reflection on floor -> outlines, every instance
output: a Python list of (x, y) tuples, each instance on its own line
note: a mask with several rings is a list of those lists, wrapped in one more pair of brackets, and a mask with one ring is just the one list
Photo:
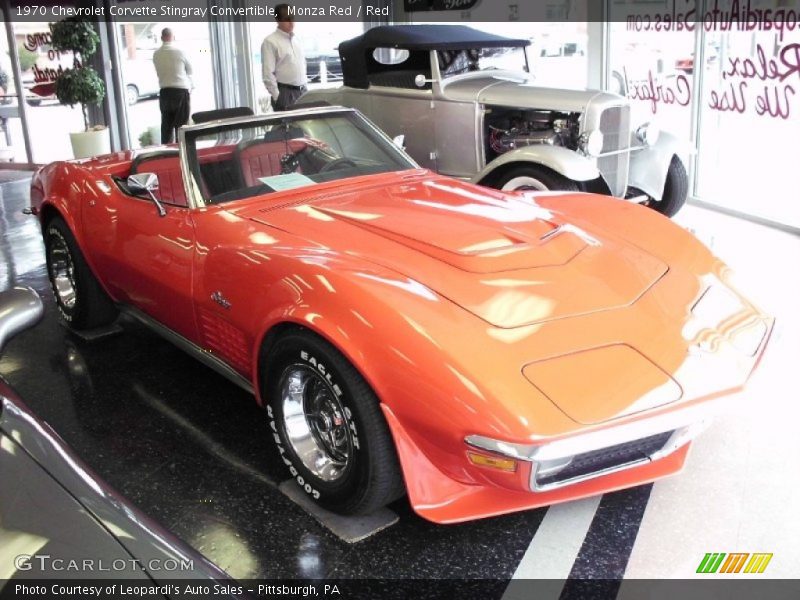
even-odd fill
[(528, 576), (596, 578), (691, 576), (705, 551), (775, 552), (767, 574), (789, 574), (788, 566), (800, 564), (799, 478), (790, 476), (800, 453), (800, 437), (794, 431), (800, 415), (787, 372), (800, 354), (800, 328), (794, 307), (800, 294), (800, 277), (783, 271), (800, 253), (799, 238), (688, 206), (679, 218), (742, 273), (748, 292), (779, 319), (772, 346), (759, 373), (732, 412), (717, 423), (697, 444), (685, 473), (670, 480), (606, 496), (598, 501), (533, 511), (456, 526), (435, 526), (414, 515), (404, 499), (390, 507), (401, 516), (398, 524), (352, 546), (336, 538), (276, 489), (283, 475), (266, 437), (263, 416), (251, 397), (135, 323), (124, 323), (123, 334), (88, 343), (73, 336), (59, 323), (48, 286), (37, 222), (19, 212), (27, 202), (26, 182), (0, 185), (0, 288), (21, 284), (34, 287), (46, 301), (44, 322), (14, 340), (0, 362), (0, 370), (37, 414), (46, 420), (101, 476), (148, 513), (235, 577), (431, 577), (511, 578)]

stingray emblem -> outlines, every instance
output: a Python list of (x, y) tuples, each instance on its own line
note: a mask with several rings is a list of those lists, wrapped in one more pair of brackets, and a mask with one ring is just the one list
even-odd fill
[(222, 307), (227, 310), (231, 308), (231, 304), (224, 296), (220, 291), (216, 291), (211, 294), (211, 299)]

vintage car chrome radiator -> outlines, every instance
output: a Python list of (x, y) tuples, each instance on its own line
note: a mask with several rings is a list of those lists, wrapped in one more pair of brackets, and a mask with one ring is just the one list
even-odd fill
[(603, 137), (602, 153), (597, 159), (597, 166), (612, 195), (624, 198), (627, 186), (630, 157), (630, 107), (626, 105), (615, 106), (605, 107), (600, 116), (599, 127)]

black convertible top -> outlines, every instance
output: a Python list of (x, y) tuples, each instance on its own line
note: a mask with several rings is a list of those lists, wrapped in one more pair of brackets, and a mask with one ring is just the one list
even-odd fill
[(370, 29), (361, 35), (341, 43), (339, 49), (345, 86), (364, 88), (368, 87), (367, 74), (368, 54), (376, 48), (394, 48), (410, 50), (460, 50), (474, 48), (503, 47), (524, 47), (530, 44), (530, 40), (508, 38), (484, 32), (462, 25), (399, 25), (395, 26), (378, 26)]

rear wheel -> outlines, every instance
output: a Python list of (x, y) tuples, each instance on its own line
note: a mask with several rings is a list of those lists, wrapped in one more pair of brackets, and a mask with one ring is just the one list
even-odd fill
[(578, 184), (548, 168), (538, 165), (523, 165), (511, 169), (498, 177), (492, 187), (505, 191), (524, 191), (528, 190), (543, 191), (554, 190), (575, 191), (579, 189)]
[(95, 328), (109, 324), (116, 318), (118, 311), (95, 278), (84, 258), (72, 233), (61, 217), (54, 217), (45, 226), (44, 237), (48, 275), (54, 294), (58, 310), (65, 322), (75, 329), (81, 330)]
[(361, 514), (371, 512), (400, 497), (404, 491), (400, 469), (391, 436), (374, 392), (351, 364), (332, 346), (312, 333), (301, 330), (286, 334), (279, 339), (266, 359), (266, 375), (263, 385), (269, 427), (280, 456), (291, 477), (311, 498), (327, 509), (344, 514)]

